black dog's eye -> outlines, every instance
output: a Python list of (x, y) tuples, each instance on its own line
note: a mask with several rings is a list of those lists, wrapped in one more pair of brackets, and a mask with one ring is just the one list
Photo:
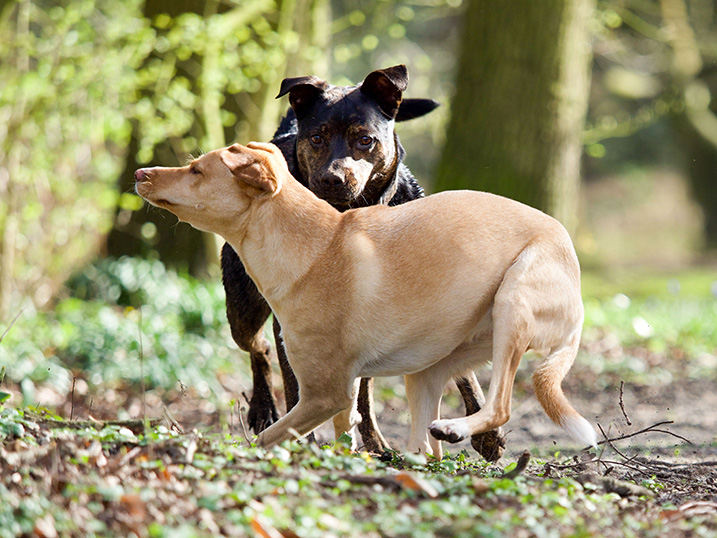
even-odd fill
[(359, 145), (365, 148), (369, 147), (373, 142), (373, 138), (369, 136), (365, 135), (359, 138)]
[(322, 136), (317, 134), (314, 134), (309, 137), (310, 142), (315, 145), (319, 145), (322, 144), (323, 140)]

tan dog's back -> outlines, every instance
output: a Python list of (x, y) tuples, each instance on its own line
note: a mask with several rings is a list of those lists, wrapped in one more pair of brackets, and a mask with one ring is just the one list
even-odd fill
[[(429, 362), (449, 353), (474, 332), (476, 322), (486, 315), (509, 267), (529, 245), (539, 245), (543, 255), (535, 262), (550, 266), (550, 294), (558, 304), (550, 308), (563, 310), (572, 320), (572, 327), (582, 321), (582, 306), (579, 290), (579, 267), (567, 233), (557, 221), (539, 211), (494, 195), (471, 191), (453, 191), (430, 196), (424, 200), (407, 203), (399, 208), (373, 207), (344, 213), (335, 244), (316, 266), (311, 278), (325, 283), (325, 324), (336, 325), (335, 311), (347, 312), (339, 325), (347, 339), (345, 345), (363, 349), (371, 368), (360, 375), (394, 375), (424, 368), (423, 356)], [(400, 364), (386, 360), (400, 349)], [(403, 359), (412, 361), (412, 366), (403, 365)], [(545, 342), (536, 342), (542, 350), (546, 347)], [(414, 349), (415, 342), (420, 342), (420, 349)], [(379, 366), (377, 356), (385, 358)]]

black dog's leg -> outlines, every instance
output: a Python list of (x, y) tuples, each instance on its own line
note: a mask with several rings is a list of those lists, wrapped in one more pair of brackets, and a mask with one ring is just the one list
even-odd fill
[(358, 399), (358, 410), (361, 417), (361, 422), (358, 427), (366, 451), (376, 453), (382, 453), (390, 450), (390, 446), (382, 435), (378, 427), (373, 406), (373, 392), (374, 382), (373, 378), (362, 378), (360, 385)]
[[(505, 436), (501, 427), (497, 429), (471, 436), (471, 444), (474, 449), (483, 456), (485, 460), (490, 462), (497, 461), (502, 455), (506, 446)], [(479, 411), (485, 403), (485, 397), (474, 373), (469, 374), (469, 375), (455, 379), (456, 384), (463, 398), (466, 409), (466, 415), (470, 415)]]
[(225, 244), (222, 250), (221, 263), (226, 299), (227, 316), (233, 338), (239, 347), (250, 354), (253, 382), (253, 393), (249, 403), (248, 424), (256, 435), (278, 420), (278, 414), (272, 389), (270, 355), (270, 345), (264, 336), (263, 327), (271, 312), (270, 308), (246, 272), (237, 254), (229, 244)]
[(273, 329), (278, 359), (281, 370), (283, 380), (286, 405), (286, 412), (290, 411), (299, 401), (299, 391), (298, 382), (292, 369), (290, 366), (281, 334), (281, 328), (278, 320), (274, 316), (273, 323)]
[[(289, 363), (281, 334), (281, 327), (276, 317), (273, 318), (273, 329), (277, 353), (278, 360), (282, 374), (286, 404), (286, 412), (288, 413), (299, 402), (299, 386), (295, 375)], [(312, 433), (305, 438), (310, 442), (315, 442), (315, 435)]]

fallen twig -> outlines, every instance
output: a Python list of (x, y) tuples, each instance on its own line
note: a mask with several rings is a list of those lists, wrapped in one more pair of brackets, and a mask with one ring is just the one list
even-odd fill
[[(93, 420), (83, 420), (67, 421), (38, 417), (31, 419), (39, 425), (53, 429), (65, 428), (72, 429), (81, 429), (92, 428), (97, 430), (101, 430), (108, 426), (115, 426), (127, 428), (135, 434), (143, 432), (145, 424), (143, 420), (139, 419), (125, 420), (109, 420), (105, 421)], [(161, 424), (163, 418), (153, 418), (148, 420), (151, 427)]]
[(694, 444), (691, 441), (679, 435), (667, 430), (655, 429), (661, 426), (675, 423), (672, 421), (662, 421), (648, 427), (635, 432), (617, 437), (607, 439), (598, 442), (598, 445), (631, 438), (644, 433), (664, 433), (673, 436), (690, 444)]
[(528, 464), (530, 460), (530, 452), (526, 449), (520, 457), (517, 462), (515, 468), (508, 472), (505, 472), (501, 478), (514, 479), (522, 473), (526, 469)]
[(166, 406), (163, 406), (163, 409), (165, 418), (176, 431), (181, 434), (184, 434), (184, 430), (182, 426), (178, 423), (172, 414)]
[(74, 421), (74, 397), (76, 381), (76, 377), (74, 375), (73, 377), (71, 391), (71, 406), (70, 421)]
[(631, 427), (632, 423), (627, 414), (625, 410), (624, 401), (623, 399), (624, 395), (624, 381), (621, 380), (620, 384), (619, 395), (619, 406), (626, 420), (627, 425)]
[(590, 484), (601, 487), (607, 493), (617, 493), (620, 497), (641, 496), (652, 496), (655, 494), (648, 489), (637, 485), (610, 477), (602, 477), (593, 473), (586, 473), (576, 477), (577, 481), (584, 485)]
[(0, 343), (1, 343), (12, 327), (20, 316), (24, 310), (24, 308), (22, 308), (15, 316), (0, 337)]
[(240, 407), (238, 401), (237, 404), (240, 423), (245, 440), (248, 444), (250, 444), (250, 440), (243, 417), (244, 407)]

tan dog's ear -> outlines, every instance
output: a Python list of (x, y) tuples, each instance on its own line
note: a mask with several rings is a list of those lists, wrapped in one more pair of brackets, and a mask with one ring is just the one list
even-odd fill
[(281, 150), (275, 145), (271, 143), (256, 142), (252, 141), (247, 144), (247, 148), (268, 152), (273, 156), (272, 165), (277, 165), (284, 169), (288, 173), (290, 174), (287, 163)]
[(235, 143), (221, 152), (220, 157), (222, 161), (237, 178), (251, 186), (268, 193), (274, 193), (278, 191), (278, 182), (265, 162), (265, 157), (254, 150)]

